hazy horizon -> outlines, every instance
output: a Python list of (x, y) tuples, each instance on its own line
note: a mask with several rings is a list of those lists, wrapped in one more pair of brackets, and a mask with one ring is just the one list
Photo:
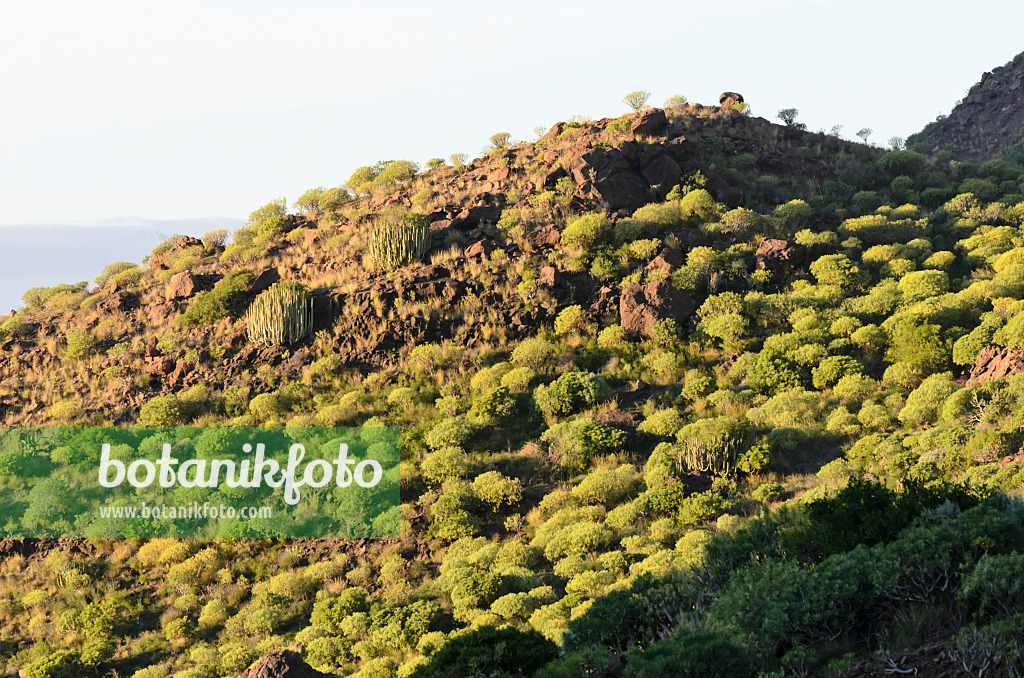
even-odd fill
[(0, 226), (0, 315), (21, 307), (23, 293), (32, 287), (89, 281), (98, 276), (105, 265), (117, 261), (139, 262), (157, 245), (169, 236), (176, 234), (198, 236), (207, 231), (219, 228), (237, 229), (245, 220), (214, 217), (173, 220), (156, 220), (137, 217), (116, 217), (79, 224), (57, 223), (16, 224)]

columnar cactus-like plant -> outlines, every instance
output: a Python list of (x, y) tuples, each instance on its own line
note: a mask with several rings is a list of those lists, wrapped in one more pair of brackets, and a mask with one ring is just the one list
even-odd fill
[(312, 331), (313, 325), (313, 315), (312, 300), (305, 287), (297, 283), (287, 282), (276, 284), (258, 296), (250, 306), (246, 314), (248, 337), (254, 343), (260, 345), (285, 345), (295, 343)]
[(428, 222), (425, 215), (410, 213), (397, 222), (389, 220), (380, 222), (374, 227), (369, 244), (369, 252), (375, 263), (385, 269), (394, 269), (422, 259), (430, 248), (431, 236)]

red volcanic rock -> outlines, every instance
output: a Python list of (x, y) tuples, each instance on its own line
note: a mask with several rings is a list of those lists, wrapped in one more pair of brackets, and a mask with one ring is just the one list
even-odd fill
[(647, 336), (658, 321), (670, 318), (681, 324), (692, 314), (697, 305), (689, 296), (673, 287), (667, 282), (662, 281), (643, 286), (634, 283), (623, 288), (620, 300), (619, 308), (621, 325), (627, 332)]
[(274, 651), (260, 659), (242, 674), (241, 678), (331, 678), (326, 674), (318, 671), (309, 666), (298, 652), (283, 649)]
[(759, 245), (755, 255), (755, 267), (760, 270), (767, 269), (782, 276), (788, 275), (792, 268), (802, 263), (805, 257), (806, 249), (800, 245), (795, 245), (785, 240), (766, 238)]
[(1017, 374), (1024, 373), (1024, 350), (1004, 348), (993, 346), (987, 346), (981, 350), (972, 369), (967, 384), (972, 385), (985, 381), (1006, 378)]

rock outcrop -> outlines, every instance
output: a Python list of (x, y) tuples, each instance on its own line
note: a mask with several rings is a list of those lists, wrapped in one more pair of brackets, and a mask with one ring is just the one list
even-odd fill
[(782, 239), (765, 238), (759, 245), (755, 255), (755, 269), (760, 270), (771, 270), (776, 276), (783, 277), (789, 274), (793, 267), (802, 265), (807, 249), (800, 245), (796, 245)]
[(950, 150), (957, 161), (971, 159), (983, 161), (1024, 151), (1024, 52), (1005, 65), (983, 74), (979, 82), (974, 85), (948, 116), (942, 116), (919, 133), (907, 138), (908, 147), (918, 142), (925, 144), (927, 153), (935, 153), (944, 149)]
[(330, 678), (330, 676), (314, 669), (307, 664), (299, 653), (291, 650), (276, 650), (260, 659), (242, 674), (241, 678)]
[(727, 91), (720, 94), (719, 101), (720, 106), (724, 109), (731, 109), (737, 103), (744, 103), (744, 99), (742, 95), (738, 93), (730, 91)]
[(968, 384), (976, 384), (986, 381), (1005, 378), (1019, 374), (1024, 373), (1024, 350), (1004, 348), (993, 346), (987, 346), (981, 350), (970, 373)]
[(179, 236), (167, 251), (152, 254), (149, 259), (149, 266), (154, 270), (164, 269), (168, 267), (166, 261), (179, 251), (196, 246), (203, 247), (202, 241), (196, 238), (188, 236)]
[(646, 285), (630, 284), (624, 287), (621, 294), (619, 308), (621, 325), (627, 332), (638, 335), (647, 336), (658, 321), (665, 319), (672, 319), (682, 325), (695, 310), (697, 304), (689, 296), (673, 287), (670, 283), (663, 281)]

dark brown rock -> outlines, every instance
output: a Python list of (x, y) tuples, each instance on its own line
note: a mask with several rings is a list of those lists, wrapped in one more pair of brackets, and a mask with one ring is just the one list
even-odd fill
[(175, 369), (176, 365), (174, 358), (163, 356), (158, 356), (145, 359), (144, 371), (148, 374), (159, 376), (165, 376), (171, 373)]
[(480, 240), (469, 246), (465, 251), (465, 256), (472, 258), (485, 258), (496, 248), (491, 240)]
[(987, 346), (981, 350), (972, 369), (967, 383), (971, 385), (991, 380), (1007, 378), (1014, 375), (1024, 373), (1024, 350), (1004, 348), (993, 346)]
[(670, 272), (683, 263), (683, 255), (679, 250), (670, 248), (663, 248), (659, 254), (645, 268), (649, 271), (658, 270)]
[(241, 678), (330, 678), (329, 675), (316, 670), (309, 666), (298, 652), (281, 649), (264, 656), (251, 666), (242, 674)]
[(146, 306), (146, 317), (149, 323), (153, 325), (160, 325), (164, 321), (177, 313), (174, 303), (166, 303), (155, 303)]
[(733, 105), (737, 103), (743, 103), (744, 99), (742, 95), (736, 92), (726, 91), (721, 94), (719, 98), (720, 106), (724, 109), (732, 109)]
[(540, 269), (538, 282), (540, 285), (553, 287), (557, 285), (558, 278), (556, 269), (552, 266), (545, 266)]
[(190, 271), (181, 271), (170, 278), (167, 289), (167, 294), (168, 298), (175, 299), (189, 298), (196, 292), (197, 288), (196, 280)]
[(668, 122), (667, 117), (663, 109), (652, 108), (642, 112), (632, 126), (631, 130), (634, 135), (652, 136), (662, 131)]
[(687, 295), (677, 290), (670, 283), (662, 281), (643, 286), (634, 283), (623, 288), (619, 303), (620, 320), (622, 327), (628, 332), (639, 335), (648, 336), (652, 328), (658, 321), (670, 318), (682, 325), (696, 308), (696, 303)]
[(274, 284), (281, 280), (280, 274), (275, 267), (270, 269), (265, 269), (255, 276), (249, 286), (248, 291), (253, 294), (258, 294), (268, 289)]
[(767, 269), (782, 276), (788, 275), (793, 268), (803, 263), (807, 249), (801, 245), (793, 244), (785, 240), (766, 238), (759, 245), (755, 255), (755, 267), (759, 270)]
[(549, 224), (529, 234), (528, 237), (530, 241), (535, 247), (548, 246), (554, 246), (559, 244), (561, 234), (553, 224)]
[(658, 192), (662, 198), (679, 182), (683, 172), (680, 167), (667, 153), (656, 153), (643, 164), (642, 174), (650, 186), (658, 186)]
[(500, 219), (501, 213), (501, 207), (496, 205), (491, 206), (478, 206), (463, 210), (452, 220), (451, 227), (465, 231), (470, 230), (486, 223), (494, 224)]
[(108, 313), (120, 311), (123, 312), (139, 308), (140, 304), (138, 296), (127, 291), (122, 290), (109, 293), (97, 303), (97, 309), (103, 312)]

